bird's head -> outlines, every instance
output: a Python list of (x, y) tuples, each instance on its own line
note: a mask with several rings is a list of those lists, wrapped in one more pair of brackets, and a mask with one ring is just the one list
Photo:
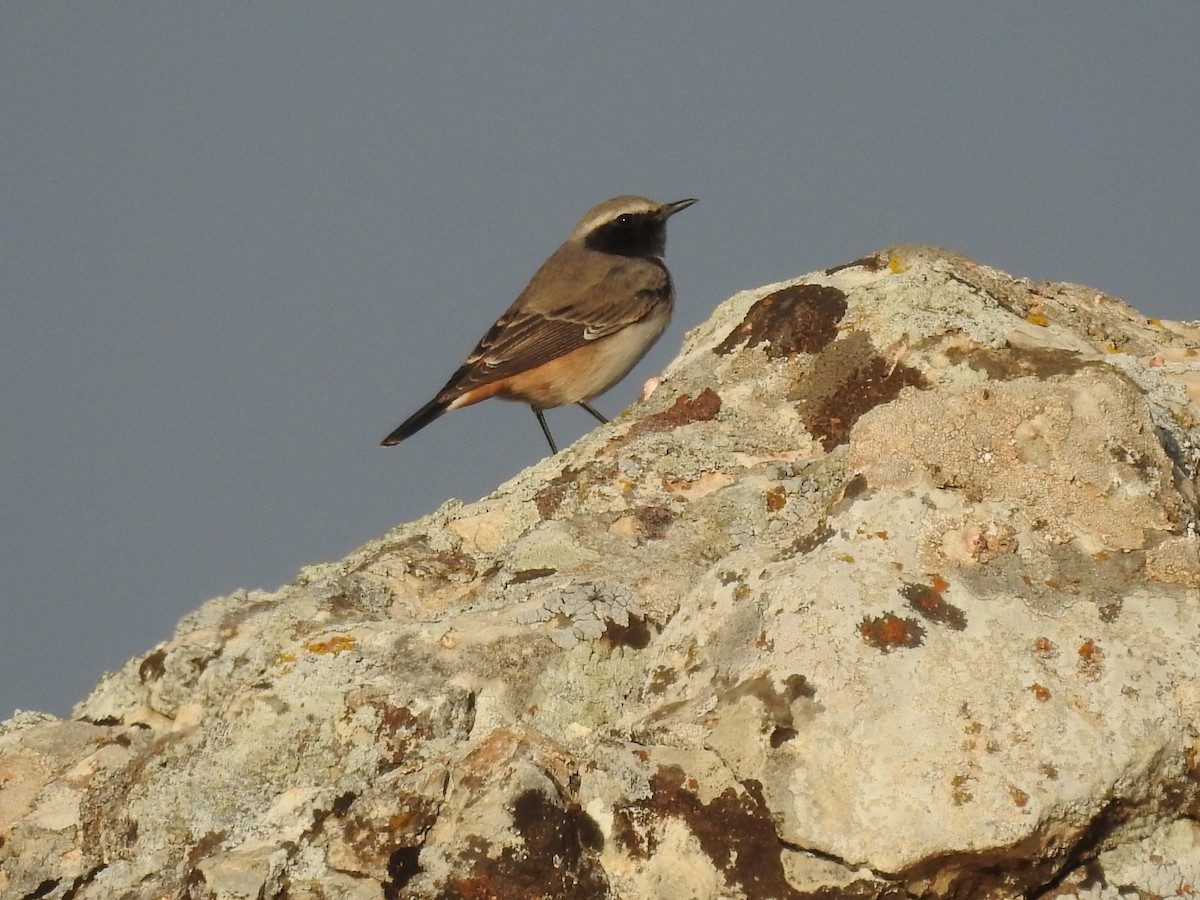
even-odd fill
[(606, 201), (596, 206), (582, 217), (572, 232), (570, 240), (582, 242), (588, 249), (625, 256), (662, 257), (665, 251), (665, 221), (675, 213), (695, 203), (696, 199), (688, 199), (662, 204), (641, 196), (624, 195)]

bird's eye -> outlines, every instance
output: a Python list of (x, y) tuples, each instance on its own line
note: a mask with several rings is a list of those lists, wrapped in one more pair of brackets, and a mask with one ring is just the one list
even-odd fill
[(623, 214), (617, 218), (617, 223), (620, 225), (628, 225), (632, 220), (631, 214)]

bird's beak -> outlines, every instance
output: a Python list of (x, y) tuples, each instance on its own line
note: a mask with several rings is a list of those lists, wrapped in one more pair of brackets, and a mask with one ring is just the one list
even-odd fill
[(662, 217), (665, 219), (678, 212), (692, 205), (698, 201), (694, 198), (676, 201), (671, 203), (664, 204), (661, 208)]

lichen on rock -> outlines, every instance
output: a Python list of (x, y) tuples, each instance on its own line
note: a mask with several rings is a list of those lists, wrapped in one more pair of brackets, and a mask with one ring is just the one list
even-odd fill
[(272, 593), (243, 592), (210, 601), (181, 622), (172, 638), (105, 677), (68, 721), (24, 712), (0, 726), (0, 894), (58, 898), (151, 897), (991, 898), (1189, 895), (1200, 882), (1200, 689), (1200, 326), (1148, 319), (1119, 300), (1079, 285), (1028, 283), (935, 247), (896, 247), (802, 278), (735, 295), (693, 332), (654, 390), (635, 408), (470, 505), (455, 500)]

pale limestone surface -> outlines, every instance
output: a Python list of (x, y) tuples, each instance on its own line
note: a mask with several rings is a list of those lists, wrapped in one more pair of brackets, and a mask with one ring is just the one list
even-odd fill
[(174, 638), (105, 678), (67, 721), (27, 712), (0, 726), (0, 894), (5, 897), (946, 898), (1194, 896), (1200, 888), (1200, 539), (1200, 327), (1148, 319), (1120, 301), (1079, 285), (1032, 285), (934, 247), (896, 247), (836, 269), (734, 296), (694, 332), (647, 400), (473, 505), (452, 501), (332, 564), (313, 566), (277, 593), (246, 592), (210, 601), (180, 623)]

